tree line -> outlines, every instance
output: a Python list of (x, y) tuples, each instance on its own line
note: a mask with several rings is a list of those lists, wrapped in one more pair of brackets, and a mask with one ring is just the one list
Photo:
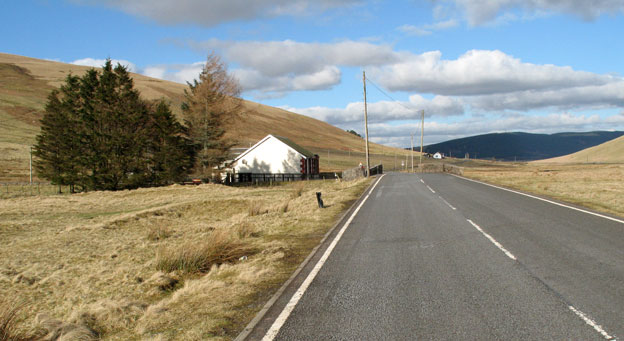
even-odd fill
[(213, 167), (226, 160), (232, 142), (224, 138), (224, 124), (240, 111), (239, 87), (236, 81), (227, 74), (226, 67), (216, 55), (210, 55), (198, 79), (189, 85), (182, 108), (184, 124), (179, 123), (166, 100), (149, 101), (142, 99), (126, 67), (119, 64), (114, 67), (109, 59), (100, 71), (91, 68), (81, 77), (69, 74), (63, 85), (48, 96), (41, 124), (41, 130), (33, 150), (35, 168), (39, 176), (59, 185), (70, 186), (71, 191), (132, 189), (140, 187), (165, 185), (181, 181), (191, 174), (206, 177)]

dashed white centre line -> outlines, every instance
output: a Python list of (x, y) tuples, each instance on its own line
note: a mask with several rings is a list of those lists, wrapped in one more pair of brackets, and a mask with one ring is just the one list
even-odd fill
[(480, 232), (502, 251), (510, 258), (515, 261), (516, 260), (517, 260), (515, 256), (507, 250), (497, 241), (491, 236), (482, 230), (479, 226), (469, 219), (466, 220), (471, 224)]
[(436, 193), (431, 187), (427, 185), (427, 187), (431, 192), (435, 194)]
[(572, 306), (569, 306), (569, 309), (582, 319), (589, 325), (592, 327), (606, 339), (609, 340), (615, 339), (614, 337), (610, 335), (599, 325), (594, 321), (587, 316), (582, 312), (578, 310)]
[(450, 204), (450, 203), (440, 196), (439, 197), (440, 199), (453, 210), (456, 210), (456, 208)]
[(422, 179), (420, 179), (420, 182), (424, 184), (424, 180)]

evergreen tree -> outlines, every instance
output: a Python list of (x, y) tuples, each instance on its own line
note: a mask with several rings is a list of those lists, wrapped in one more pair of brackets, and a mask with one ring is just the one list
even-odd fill
[(118, 64), (115, 68), (108, 59), (100, 74), (93, 69), (86, 72), (83, 77), (68, 76), (60, 91), (54, 91), (49, 97), (42, 123), (41, 133), (37, 138), (34, 154), (36, 158), (35, 166), (40, 176), (60, 185), (77, 185), (82, 189), (103, 190), (114, 190), (144, 186), (148, 184), (165, 184), (182, 179), (194, 162), (194, 151), (184, 129), (172, 115), (168, 105), (162, 101), (157, 105), (152, 105), (141, 99), (126, 68)]
[(167, 184), (173, 181), (181, 181), (187, 175), (194, 165), (195, 160), (194, 155), (194, 146), (188, 136), (186, 128), (179, 123), (173, 115), (169, 107), (165, 102), (161, 100), (155, 104), (155, 109), (152, 109), (152, 120), (150, 126), (150, 147), (152, 161), (150, 165), (150, 181), (156, 184)]
[[(79, 84), (79, 79), (71, 74), (66, 77), (66, 83), (58, 90), (53, 91), (48, 97), (48, 101), (45, 108), (46, 114), (41, 121), (41, 133), (36, 137), (37, 142), (33, 151), (35, 158), (34, 166), (39, 175), (50, 180), (53, 184), (68, 185), (73, 193), (75, 184), (80, 183), (80, 141), (76, 138), (75, 130), (81, 128), (76, 126), (78, 119), (75, 109), (79, 100), (76, 94)], [(64, 100), (58, 99), (60, 94)]]
[(224, 126), (227, 122), (239, 114), (242, 107), (241, 101), (238, 97), (240, 93), (240, 87), (237, 81), (228, 74), (226, 66), (217, 55), (211, 54), (199, 76), (199, 82), (195, 79), (193, 83), (188, 83), (189, 87), (185, 92), (185, 101), (182, 106), (185, 121), (191, 138), (197, 149), (197, 160), (195, 170), (203, 176), (208, 176), (208, 168), (219, 164), (228, 158), (230, 148), (236, 144), (232, 141), (224, 138), (225, 131)]

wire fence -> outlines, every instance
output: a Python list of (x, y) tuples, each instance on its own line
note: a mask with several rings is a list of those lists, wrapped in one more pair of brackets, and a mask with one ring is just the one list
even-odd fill
[(33, 182), (32, 184), (28, 182), (0, 182), (0, 198), (8, 198), (24, 196), (47, 195), (54, 195), (59, 194), (59, 191), (64, 194), (70, 192), (70, 186), (62, 186), (54, 185), (48, 182)]

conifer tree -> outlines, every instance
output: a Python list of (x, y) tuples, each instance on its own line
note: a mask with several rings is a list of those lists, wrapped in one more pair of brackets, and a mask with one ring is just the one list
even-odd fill
[(83, 190), (114, 190), (144, 186), (168, 184), (185, 176), (194, 162), (194, 151), (184, 128), (172, 115), (168, 105), (162, 101), (156, 106), (141, 99), (126, 68), (118, 64), (115, 68), (108, 59), (100, 74), (92, 69), (86, 72), (83, 77), (68, 76), (60, 91), (53, 91), (49, 96), (45, 114), (41, 122), (41, 133), (38, 137), (34, 152), (36, 168), (40, 176), (60, 185), (77, 185)]
[(158, 184), (167, 184), (174, 181), (180, 181), (187, 175), (194, 165), (195, 160), (194, 155), (194, 146), (188, 136), (186, 128), (179, 123), (173, 115), (169, 107), (165, 102), (161, 100), (154, 104), (152, 119), (149, 126), (150, 148), (152, 160), (151, 164), (150, 177), (151, 182)]
[(228, 158), (230, 148), (234, 145), (233, 141), (224, 138), (225, 131), (224, 127), (226, 123), (240, 113), (242, 106), (240, 98), (240, 87), (237, 81), (232, 76), (228, 74), (226, 66), (216, 54), (210, 54), (197, 81), (188, 84), (190, 88), (185, 91), (185, 101), (182, 106), (185, 122), (189, 131), (189, 135), (195, 144), (197, 149), (196, 173), (201, 173), (202, 177), (208, 175), (208, 168), (219, 164)]

